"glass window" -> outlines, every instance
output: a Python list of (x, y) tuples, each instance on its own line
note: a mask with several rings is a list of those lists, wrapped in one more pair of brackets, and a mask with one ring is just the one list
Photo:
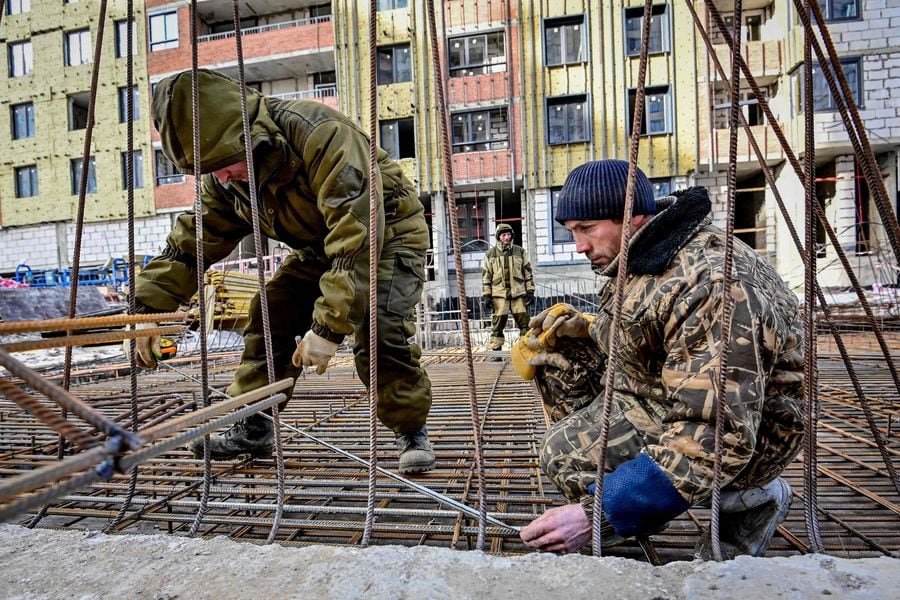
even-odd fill
[(68, 66), (75, 66), (92, 62), (91, 35), (90, 30), (84, 28), (83, 30), (73, 31), (65, 33), (65, 64)]
[[(751, 89), (744, 89), (739, 92), (741, 109), (748, 125), (754, 126), (766, 124), (763, 110)], [(731, 103), (728, 91), (724, 89), (715, 90), (714, 101), (714, 128), (719, 129), (729, 129), (729, 116)], [(761, 90), (768, 98), (772, 96), (769, 88), (763, 86)]]
[(381, 85), (399, 83), (411, 81), (411, 65), (410, 44), (399, 45), (379, 48), (377, 52), (377, 83)]
[(590, 141), (589, 113), (586, 95), (577, 95), (554, 98), (548, 98), (547, 103), (547, 120), (548, 144), (564, 144)]
[[(116, 50), (116, 58), (124, 58), (128, 56), (127, 40), (128, 30), (127, 28), (128, 24), (127, 20), (117, 20), (115, 24)], [(132, 49), (132, 56), (137, 55), (137, 30), (135, 21), (131, 21)]]
[(336, 85), (336, 73), (333, 69), (332, 71), (322, 71), (313, 73), (313, 83), (315, 88), (328, 87), (332, 87)]
[(585, 61), (584, 15), (554, 19), (547, 19), (544, 24), (545, 40), (545, 63), (550, 66), (576, 63)]
[[(135, 150), (133, 153), (133, 167), (134, 189), (139, 189), (144, 187), (143, 163), (142, 150)], [(127, 174), (128, 158), (128, 152), (121, 152), (122, 182), (122, 188), (128, 190), (128, 178)]]
[[(822, 111), (837, 110), (837, 105), (833, 97), (821, 68), (818, 64), (813, 64), (813, 105), (815, 111)], [(844, 72), (857, 107), (862, 107), (862, 66), (859, 57), (841, 59), (840, 64)], [(796, 113), (803, 113), (803, 67), (801, 66), (795, 71), (794, 84), (794, 100), (797, 106)]]
[(390, 158), (396, 160), (408, 158), (415, 158), (415, 140), (414, 121), (412, 118), (405, 119), (380, 121), (380, 145), (388, 154)]
[[(124, 123), (128, 121), (128, 106), (129, 96), (127, 87), (120, 87), (118, 91), (119, 103), (119, 115), (120, 123)], [(139, 91), (137, 86), (133, 86), (132, 89), (131, 99), (132, 103), (132, 120), (137, 122), (140, 118), (139, 101)]]
[(89, 101), (89, 95), (87, 92), (68, 95), (69, 131), (85, 129), (87, 125)]
[(177, 10), (166, 12), (156, 13), (149, 16), (149, 47), (151, 52), (174, 48), (178, 47), (178, 27)]
[(39, 195), (38, 185), (37, 170), (36, 164), (27, 166), (15, 168), (15, 192), (17, 198), (31, 197)]
[(332, 7), (330, 2), (314, 5), (309, 7), (309, 14), (310, 18), (324, 17), (328, 16), (332, 14)]
[(649, 180), (653, 189), (655, 199), (670, 195), (674, 190), (671, 178), (651, 178)]
[(571, 231), (564, 226), (558, 223), (555, 219), (558, 203), (560, 198), (561, 188), (557, 188), (550, 191), (551, 203), (551, 240), (552, 244), (562, 244), (574, 242), (574, 237)]
[(857, 19), (860, 15), (860, 0), (818, 0), (819, 5), (826, 21), (833, 21)]
[[(743, 42), (760, 41), (762, 37), (762, 27), (765, 20), (766, 10), (755, 9), (743, 11), (742, 16), (741, 38)], [(711, 31), (713, 44), (725, 44), (725, 38), (721, 31), (711, 23)], [(723, 13), (722, 17), (729, 35), (733, 33), (734, 18), (732, 13)]]
[(16, 104), (11, 106), (11, 117), (12, 139), (16, 140), (35, 136), (34, 111), (34, 104), (29, 102), (29, 103)]
[[(670, 100), (669, 91), (669, 85), (645, 88), (645, 107), (640, 134), (647, 135), (671, 133), (670, 114), (669, 104)], [(636, 89), (629, 89), (628, 94), (629, 115), (628, 120), (628, 131), (630, 136), (630, 130), (633, 120), (636, 101)]]
[(509, 131), (506, 107), (485, 110), (455, 113), (451, 115), (451, 134), (453, 153), (484, 151), (504, 149), (509, 148)]
[(377, 6), (376, 4), (377, 11), (381, 11), (399, 9), (408, 7), (408, 0), (377, 0)]
[(164, 154), (160, 149), (154, 151), (156, 186), (181, 183), (185, 181), (185, 175), (179, 172), (177, 168)]
[[(80, 195), (80, 190), (83, 158), (71, 159), (71, 191), (73, 195)], [(89, 160), (88, 171), (88, 175), (86, 187), (86, 193), (92, 194), (97, 192), (96, 175), (96, 162), (95, 157), (91, 156)]]
[(490, 247), (487, 240), (486, 215), (488, 203), (494, 201), (493, 192), (483, 192), (479, 193), (469, 192), (463, 192), (457, 196), (457, 217), (458, 231), (462, 252), (484, 252)]
[(11, 15), (30, 12), (30, 8), (31, 0), (6, 0), (7, 15)]
[(505, 44), (505, 37), (502, 31), (483, 34), (453, 38), (448, 41), (449, 71), (451, 77), (458, 77), (485, 74), (506, 71)]
[(32, 44), (30, 40), (26, 40), (19, 42), (11, 42), (8, 46), (8, 59), (9, 77), (15, 77), (31, 74), (33, 70), (33, 61)]
[[(648, 47), (648, 53), (669, 52), (669, 31), (667, 11), (667, 4), (652, 5)], [(641, 51), (642, 20), (644, 11), (643, 7), (625, 8), (625, 35), (626, 55), (630, 56), (639, 55)]]

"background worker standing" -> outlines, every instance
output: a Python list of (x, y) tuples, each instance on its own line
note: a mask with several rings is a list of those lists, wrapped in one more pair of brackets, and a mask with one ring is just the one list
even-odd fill
[(482, 308), (485, 313), (493, 312), (492, 319), (492, 330), (488, 349), (494, 351), (502, 349), (505, 339), (503, 332), (511, 312), (521, 334), (527, 333), (530, 315), (529, 308), (534, 303), (534, 292), (535, 288), (531, 266), (522, 247), (513, 243), (513, 230), (510, 225), (503, 223), (497, 226), (496, 235), (498, 243), (485, 254), (482, 265)]

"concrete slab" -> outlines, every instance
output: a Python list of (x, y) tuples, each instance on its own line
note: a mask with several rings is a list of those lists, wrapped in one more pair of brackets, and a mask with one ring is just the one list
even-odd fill
[(107, 536), (96, 532), (32, 530), (13, 525), (0, 525), (0, 598), (213, 598), (314, 598), (318, 600), (344, 598), (391, 599), (476, 598), (529, 600), (533, 598), (661, 600), (729, 598), (742, 600), (828, 598), (881, 600), (896, 597), (900, 586), (900, 561), (892, 558), (842, 559), (822, 555), (766, 559), (742, 557), (729, 563), (683, 562), (657, 567), (627, 559), (539, 554), (511, 558), (428, 547), (381, 546), (364, 549), (319, 546), (302, 548), (256, 545), (217, 538), (206, 540), (154, 535)]

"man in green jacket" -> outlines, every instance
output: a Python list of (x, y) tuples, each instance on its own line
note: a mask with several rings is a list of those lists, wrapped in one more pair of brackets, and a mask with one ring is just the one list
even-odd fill
[(482, 308), (485, 313), (493, 312), (491, 337), (488, 350), (496, 351), (502, 349), (505, 339), (503, 331), (511, 313), (522, 335), (528, 330), (529, 316), (529, 307), (533, 304), (535, 287), (530, 263), (527, 259), (523, 248), (513, 243), (513, 230), (510, 225), (503, 223), (497, 226), (496, 235), (498, 243), (485, 254), (482, 265)]
[[(352, 333), (358, 376), (368, 383), (369, 155), (369, 138), (341, 113), (317, 102), (279, 100), (246, 90), (261, 233), (294, 249), (267, 284), (275, 378), (297, 377), (304, 366), (322, 374), (345, 336)], [(419, 362), (421, 350), (408, 339), (414, 333), (413, 310), (421, 296), (429, 237), (423, 207), (400, 166), (379, 149), (377, 327), (378, 374), (377, 407), (379, 421), (396, 433), (400, 473), (428, 471), (434, 467), (434, 454), (427, 437), (426, 420), (431, 404), (431, 384)], [(252, 233), (250, 197), (238, 82), (211, 71), (199, 72), (201, 187), (204, 266), (227, 257), (243, 238)], [(180, 216), (161, 254), (146, 266), (135, 283), (139, 313), (173, 311), (197, 290), (195, 216), (192, 211)], [(190, 71), (161, 79), (153, 95), (152, 114), (166, 156), (185, 174), (194, 170)], [(213, 459), (228, 460), (243, 454), (270, 456), (274, 442), (272, 421), (256, 414), (209, 441)], [(257, 295), (251, 304), (242, 359), (227, 393), (233, 397), (268, 383), (261, 306)], [(138, 365), (156, 367), (155, 340), (145, 338), (137, 344)], [(194, 455), (202, 456), (202, 442), (193, 444)]]

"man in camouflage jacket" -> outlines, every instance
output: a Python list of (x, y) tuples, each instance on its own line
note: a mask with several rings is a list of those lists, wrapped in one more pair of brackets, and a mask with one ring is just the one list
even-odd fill
[[(262, 234), (294, 249), (267, 284), (275, 378), (296, 377), (304, 366), (323, 374), (344, 336), (353, 334), (357, 373), (368, 384), (369, 140), (345, 115), (317, 102), (276, 100), (247, 89), (247, 105)], [(378, 356), (378, 418), (396, 433), (402, 473), (432, 469), (434, 460), (425, 425), (431, 402), (431, 383), (419, 363), (420, 349), (407, 340), (414, 333), (412, 311), (421, 296), (429, 237), (422, 205), (400, 166), (379, 149), (377, 326)], [(252, 233), (250, 194), (242, 122), (239, 83), (212, 71), (199, 72), (201, 192), (204, 264), (208, 266), (228, 256), (244, 237)], [(197, 291), (195, 217), (192, 211), (180, 216), (160, 256), (152, 260), (137, 278), (136, 293), (140, 313), (174, 310)], [(194, 167), (190, 72), (185, 72), (160, 80), (153, 95), (152, 114), (165, 154), (182, 172), (191, 173)], [(243, 356), (227, 393), (238, 395), (268, 383), (261, 308), (257, 295), (251, 305)], [(256, 414), (211, 441), (213, 459), (228, 459), (243, 454), (269, 456), (274, 442), (271, 421)], [(144, 340), (137, 348), (139, 365), (156, 366), (153, 340)], [(202, 444), (195, 444), (194, 452), (202, 456)]]
[[(716, 386), (719, 376), (723, 292), (728, 284), (723, 269), (725, 233), (709, 223), (710, 204), (705, 188), (692, 188), (655, 202), (648, 179), (639, 171), (635, 197), (635, 213), (619, 340), (619, 362), (614, 381), (602, 505), (605, 532), (622, 537), (652, 534), (693, 505), (708, 505), (713, 485)], [(569, 305), (555, 305), (534, 318), (528, 335), (513, 349), (513, 361), (525, 377), (534, 378), (554, 423), (542, 443), (541, 467), (573, 504), (548, 511), (521, 532), (528, 545), (554, 551), (575, 551), (589, 541), (599, 451), (595, 447), (599, 437), (618, 253), (621, 234), (627, 162), (598, 160), (573, 170), (564, 186), (556, 218), (573, 231), (578, 251), (593, 261), (595, 271), (609, 279), (600, 292), (597, 316), (581, 314)], [(732, 293), (734, 304), (726, 382), (721, 477), (723, 487), (721, 540), (725, 555), (763, 553), (790, 506), (790, 487), (778, 476), (799, 452), (802, 438), (802, 335), (797, 299), (768, 264), (748, 246), (735, 239)], [(708, 536), (702, 540), (699, 555), (709, 556)]]
[(482, 307), (485, 312), (492, 312), (492, 332), (488, 350), (501, 350), (505, 340), (503, 331), (511, 313), (522, 335), (528, 330), (529, 316), (529, 307), (533, 304), (535, 288), (531, 266), (522, 247), (513, 243), (513, 230), (510, 225), (503, 223), (496, 228), (497, 244), (484, 255), (482, 266)]

